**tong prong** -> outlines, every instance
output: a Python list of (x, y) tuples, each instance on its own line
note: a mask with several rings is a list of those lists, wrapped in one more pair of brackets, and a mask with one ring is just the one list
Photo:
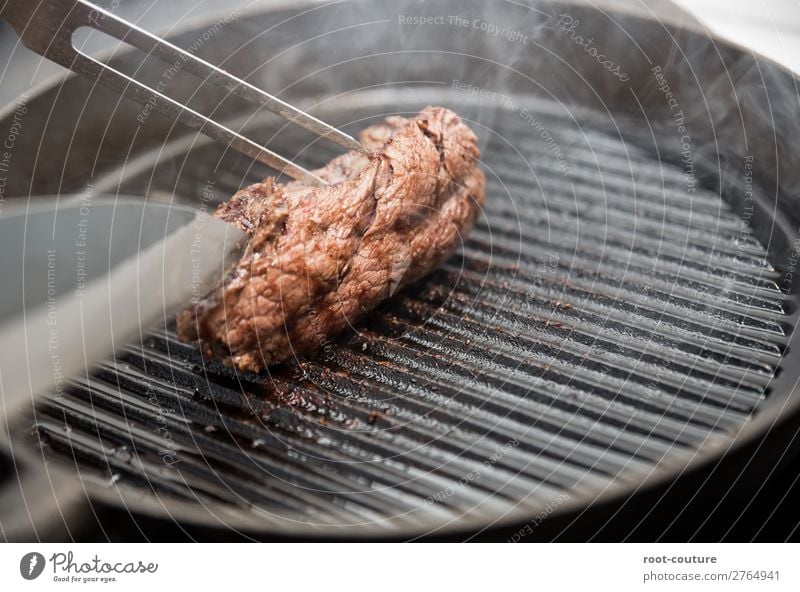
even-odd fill
[(167, 96), (110, 67), (77, 51), (72, 69), (90, 75), (109, 88), (143, 105), (150, 104), (161, 113), (194, 129), (293, 178), (312, 185), (324, 185), (325, 181), (311, 172), (260, 144)]
[[(363, 147), (351, 136), (272, 95), (212, 64), (128, 22), (101, 8), (94, 8), (93, 27), (160, 59), (168, 64), (181, 63), (181, 68), (225, 90), (258, 106), (263, 107), (289, 121), (299, 125), (321, 137), (327, 138), (350, 150), (364, 151)], [(83, 0), (79, 0), (83, 3), (89, 4)]]
[(73, 34), (79, 27), (91, 27), (172, 64), (180, 62), (182, 68), (250, 102), (267, 109), (294, 123), (298, 124), (322, 137), (328, 138), (350, 149), (364, 151), (363, 147), (353, 138), (337, 129), (209, 63), (84, 0), (50, 0), (41, 4), (27, 0), (6, 0), (0, 8), (0, 16), (11, 24), (26, 46), (36, 52), (143, 105), (150, 105), (157, 111), (278, 170), (296, 179), (315, 185), (324, 184), (323, 180), (309, 171), (261, 145), (106, 64), (76, 50), (72, 41)]

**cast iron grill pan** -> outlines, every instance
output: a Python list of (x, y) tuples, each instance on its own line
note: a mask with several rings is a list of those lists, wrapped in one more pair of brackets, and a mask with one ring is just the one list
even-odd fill
[[(786, 342), (783, 299), (764, 249), (716, 191), (702, 186), (689, 194), (681, 166), (623, 139), (597, 117), (568, 117), (548, 104), (534, 103), (529, 106), (548, 135), (501, 109), (491, 126), (477, 126), (488, 180), (486, 210), (457, 253), (431, 277), (401, 292), (313, 359), (298, 360), (262, 375), (236, 373), (176, 339), (173, 325), (155, 331), (102, 364), (88, 379), (73, 381), (63, 397), (49, 397), (38, 406), (34, 429), (48, 456), (68, 461), (96, 493), (121, 497), (130, 508), (143, 498), (196, 520), (259, 529), (425, 532), (467, 516), (487, 524), (523, 507), (530, 515), (579, 501), (589, 502), (617, 488), (632, 489), (652, 472), (679, 466), (711, 449), (724, 448), (764, 401)], [(194, 201), (210, 177), (219, 200), (263, 176), (237, 157), (208, 144), (122, 179), (120, 192), (183, 196)], [(393, 106), (391, 112), (412, 113), (427, 102), (459, 107), (456, 96), (418, 95), (419, 104)], [(325, 115), (334, 122), (364, 127), (364, 105)], [(320, 143), (303, 148), (302, 161), (320, 165), (335, 154)], [(288, 132), (278, 140), (297, 147)]]

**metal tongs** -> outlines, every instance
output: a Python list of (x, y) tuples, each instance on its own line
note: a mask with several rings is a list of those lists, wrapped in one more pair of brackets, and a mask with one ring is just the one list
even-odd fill
[[(88, 373), (94, 363), (116, 352), (157, 322), (168, 322), (176, 310), (213, 289), (242, 254), (247, 238), (239, 229), (195, 208), (118, 195), (93, 195), (90, 190), (84, 195), (29, 199), (26, 206), (4, 207), (0, 215), (0, 242), (4, 255), (0, 263), (0, 270), (7, 279), (0, 290), (0, 419), (8, 419), (31, 404), (35, 396), (49, 388), (64, 388), (71, 376)], [(292, 177), (313, 184), (324, 184), (317, 176), (254, 141), (74, 48), (72, 35), (81, 27), (96, 29), (172, 64), (179, 62), (186, 71), (352, 150), (364, 150), (354, 138), (85, 0), (0, 0), (0, 17), (10, 23), (28, 48), (133, 100), (140, 102)], [(3, 435), (5, 425), (0, 425), (0, 441)]]
[(172, 44), (85, 0), (1, 0), (0, 17), (13, 27), (27, 48), (91, 80), (97, 81), (118, 93), (142, 104), (150, 104), (161, 113), (202, 133), (293, 178), (316, 185), (325, 183), (309, 171), (254, 141), (121, 72), (77, 50), (71, 38), (78, 28), (90, 27), (131, 45), (170, 64), (180, 62), (183, 69), (233, 94), (339, 144), (351, 150), (364, 151), (363, 147), (351, 136)]

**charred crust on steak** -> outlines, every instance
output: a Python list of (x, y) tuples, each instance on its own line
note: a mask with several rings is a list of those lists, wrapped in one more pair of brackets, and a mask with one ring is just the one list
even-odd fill
[(297, 181), (283, 185), (270, 178), (242, 189), (215, 211), (216, 216), (240, 228), (251, 237), (247, 248), (238, 265), (219, 290), (183, 311), (177, 319), (178, 336), (185, 341), (199, 341), (204, 353), (243, 370), (254, 371), (321, 348), (328, 340), (402, 287), (430, 273), (459, 246), (463, 234), (469, 230), (484, 200), (485, 178), (478, 165), (477, 137), (453, 111), (439, 107), (426, 107), (414, 118), (391, 117), (362, 131), (359, 138), (369, 153), (348, 152), (313, 172), (330, 184), (314, 188)]

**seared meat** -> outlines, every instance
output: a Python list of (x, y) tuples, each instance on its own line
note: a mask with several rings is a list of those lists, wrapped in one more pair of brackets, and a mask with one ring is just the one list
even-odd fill
[(315, 173), (331, 184), (312, 188), (296, 181), (282, 186), (270, 178), (241, 190), (217, 209), (215, 215), (244, 229), (251, 237), (246, 253), (222, 288), (202, 302), (183, 311), (178, 318), (178, 334), (182, 340), (199, 340), (206, 354), (219, 356), (242, 370), (260, 371), (265, 366), (320, 349), (329, 339), (405, 285), (429, 273), (455, 250), (484, 201), (485, 177), (476, 164), (479, 154), (475, 135), (453, 111), (429, 106), (412, 119), (392, 117), (363, 131), (360, 138), (369, 155), (350, 152), (335, 159)]

